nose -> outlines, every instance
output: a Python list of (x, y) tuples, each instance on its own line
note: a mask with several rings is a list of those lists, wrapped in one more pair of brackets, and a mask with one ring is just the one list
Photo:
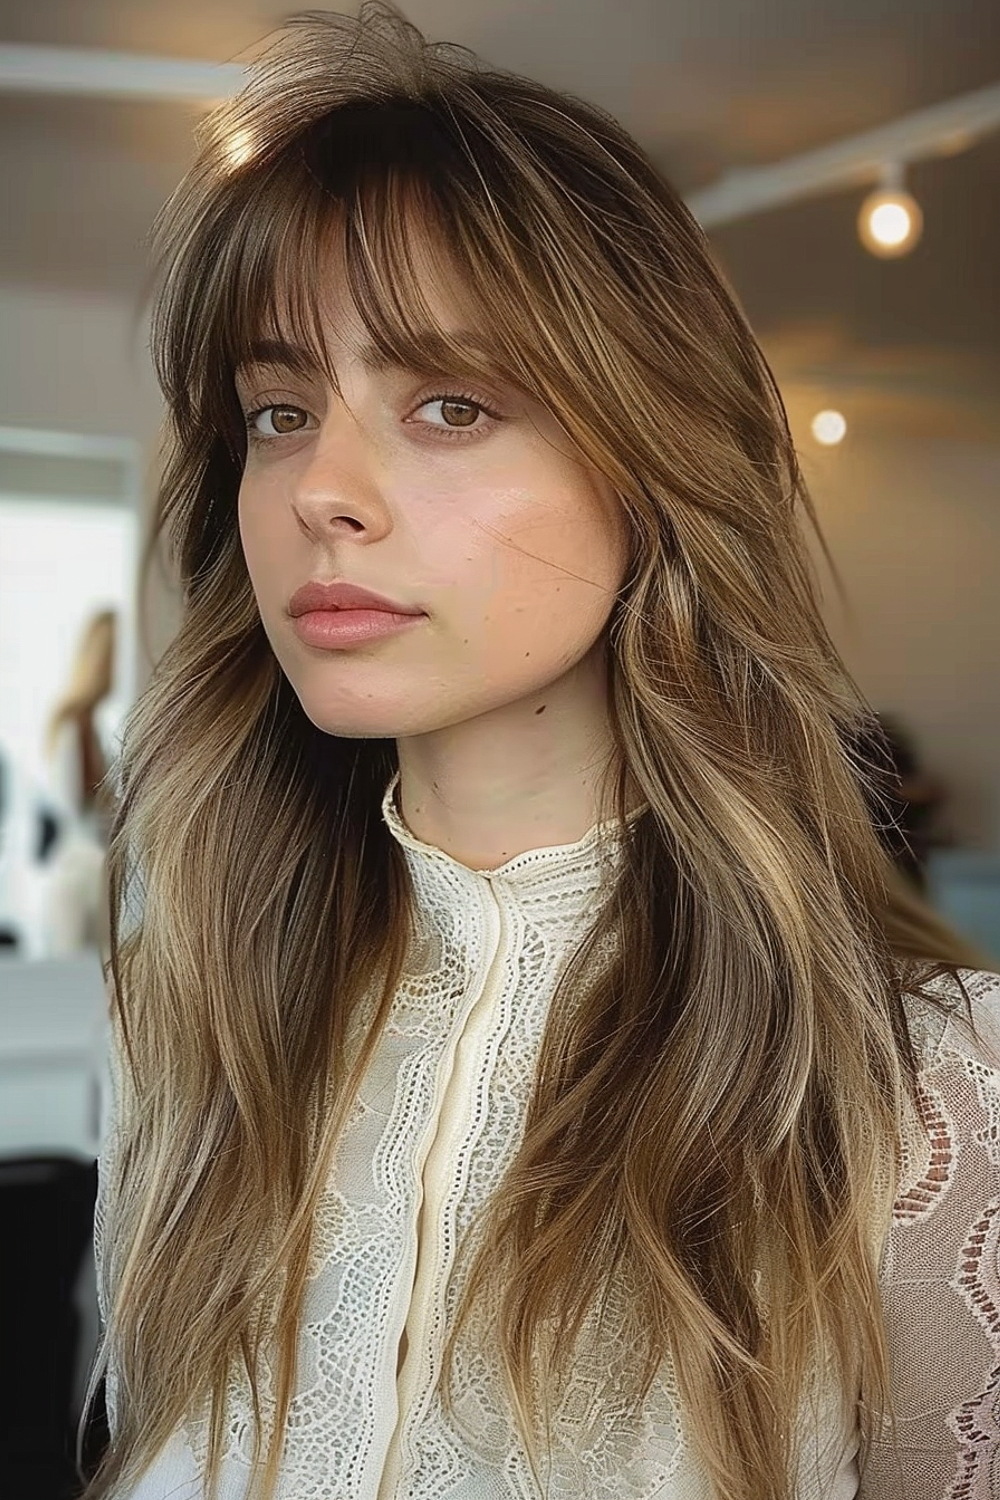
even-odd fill
[(307, 450), (292, 486), (291, 505), (300, 526), (314, 539), (322, 540), (336, 533), (365, 533), (376, 537), (386, 533), (391, 524), (380, 475), (380, 466), (373, 446), (355, 417), (342, 402), (334, 402), (325, 416), (315, 439)]

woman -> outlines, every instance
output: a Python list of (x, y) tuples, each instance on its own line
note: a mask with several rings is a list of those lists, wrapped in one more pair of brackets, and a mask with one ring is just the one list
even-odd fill
[(314, 14), (288, 26), (236, 102), (219, 110), (160, 227), (166, 271), (153, 337), (175, 439), (160, 508), (185, 582), (185, 617), (126, 733), (112, 861), (118, 1106), (104, 1159), (99, 1224), (113, 1444), (87, 1497), (231, 1497), (813, 1497), (986, 1495), (996, 1460), (996, 1137), (1000, 1076), (987, 1051), (1000, 985), (896, 880), (868, 819), (849, 737), (870, 713), (833, 651), (818, 614), (795, 507), (809, 508), (781, 404), (764, 361), (690, 214), (619, 127), (592, 108), (424, 41), (386, 7), (365, 6), (359, 21)]

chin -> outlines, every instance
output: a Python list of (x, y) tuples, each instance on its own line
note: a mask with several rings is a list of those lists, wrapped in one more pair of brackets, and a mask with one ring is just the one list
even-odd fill
[(306, 716), (317, 729), (334, 737), (354, 739), (398, 739), (421, 736), (448, 730), (511, 706), (531, 688), (512, 687), (509, 696), (501, 689), (484, 695), (481, 684), (461, 675), (456, 683), (445, 683), (440, 672), (416, 672), (411, 669), (381, 678), (378, 672), (370, 672), (371, 696), (360, 696), (357, 680), (348, 688), (322, 679), (322, 674), (285, 673)]
[(315, 727), (324, 733), (338, 738), (355, 739), (393, 739), (406, 734), (426, 732), (426, 709), (423, 714), (373, 701), (369, 704), (351, 706), (323, 704), (299, 695), (300, 704), (306, 716)]
[(348, 715), (316, 710), (312, 711), (303, 703), (303, 709), (311, 723), (321, 732), (334, 737), (348, 739), (394, 739), (401, 732), (391, 717), (373, 713), (366, 715)]

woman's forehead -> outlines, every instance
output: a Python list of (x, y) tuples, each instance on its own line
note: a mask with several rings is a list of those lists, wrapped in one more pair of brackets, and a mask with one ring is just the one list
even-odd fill
[(458, 276), (430, 263), (414, 268), (416, 284), (407, 298), (399, 287), (390, 304), (387, 297), (371, 297), (364, 307), (354, 295), (342, 258), (332, 257), (319, 265), (311, 286), (277, 287), (260, 319), (246, 319), (246, 335), (232, 351), (235, 372), (261, 366), (330, 374), (336, 367), (357, 363), (375, 374), (399, 367), (439, 373), (462, 366), (511, 378), (502, 354), (497, 331), (482, 302), (471, 295)]
[(403, 348), (410, 357), (423, 347), (429, 360), (437, 357), (452, 342), (479, 358), (495, 349), (497, 333), (483, 298), (476, 296), (454, 257), (442, 246), (441, 237), (418, 222), (408, 226), (405, 245), (398, 247), (391, 265), (378, 265), (356, 238), (352, 242), (364, 264), (350, 266), (344, 235), (331, 235), (295, 268), (283, 256), (274, 269), (273, 285), (265, 307), (240, 322), (253, 333), (239, 353), (239, 362), (295, 362), (295, 350), (336, 363), (354, 358), (377, 370), (393, 360)]

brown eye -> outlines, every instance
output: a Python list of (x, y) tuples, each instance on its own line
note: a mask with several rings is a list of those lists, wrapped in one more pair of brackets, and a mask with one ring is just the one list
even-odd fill
[(476, 436), (488, 434), (502, 418), (501, 413), (477, 395), (456, 390), (439, 392), (423, 400), (414, 415), (420, 417), (420, 425), (425, 428), (436, 428), (442, 436)]
[(280, 434), (286, 434), (299, 430), (301, 424), (305, 417), (305, 413), (295, 407), (276, 406), (268, 409), (274, 431)]
[(456, 429), (461, 428), (471, 429), (475, 426), (479, 417), (487, 414), (487, 409), (479, 402), (469, 397), (452, 394), (435, 396), (423, 402), (419, 410), (428, 414), (427, 426)]
[(301, 409), (290, 405), (270, 405), (249, 413), (247, 417), (247, 426), (253, 439), (264, 440), (278, 436), (291, 435), (303, 430), (308, 418), (308, 413)]
[(448, 426), (469, 426), (474, 425), (479, 409), (474, 403), (467, 401), (445, 399), (440, 402), (441, 414)]

